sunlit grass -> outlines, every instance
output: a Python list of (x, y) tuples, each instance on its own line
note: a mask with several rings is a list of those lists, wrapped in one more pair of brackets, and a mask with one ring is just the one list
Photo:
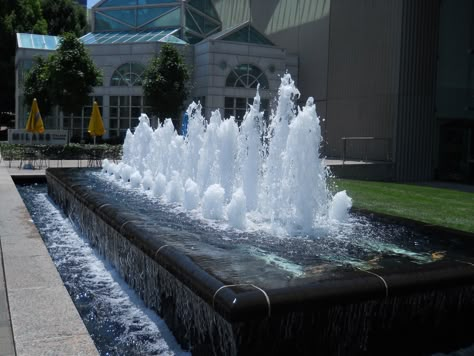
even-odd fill
[(352, 197), (354, 207), (406, 218), (465, 231), (474, 232), (474, 193), (461, 192), (455, 190), (423, 186), (411, 184), (404, 184), (337, 179), (333, 182), (337, 186), (337, 190), (346, 190), (348, 195)]

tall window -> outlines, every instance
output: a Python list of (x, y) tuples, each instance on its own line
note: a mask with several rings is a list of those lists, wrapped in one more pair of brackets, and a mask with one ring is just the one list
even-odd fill
[(142, 82), (142, 76), (145, 68), (142, 64), (136, 63), (126, 63), (117, 68), (114, 72), (111, 79), (111, 86), (126, 86), (130, 87), (135, 86), (141, 86)]
[(240, 64), (231, 70), (226, 80), (226, 86), (229, 87), (256, 88), (258, 83), (260, 83), (260, 89), (268, 89), (269, 87), (268, 81), (264, 73), (257, 67), (251, 64)]
[[(245, 114), (249, 107), (249, 105), (253, 103), (253, 98), (231, 97), (225, 97), (225, 101), (224, 116), (225, 118), (229, 118), (230, 116), (234, 116), (237, 123), (240, 125), (243, 119)], [(264, 119), (268, 119), (269, 107), (269, 99), (261, 99), (260, 111), (264, 111)]]
[[(260, 85), (260, 89), (269, 89), (268, 81), (264, 73), (257, 67), (251, 64), (241, 64), (232, 69), (226, 80), (226, 87), (234, 87), (251, 89), (255, 89), (259, 83)], [(249, 104), (253, 103), (253, 96), (255, 95), (255, 91), (249, 91), (250, 97), (225, 97), (224, 116), (227, 118), (231, 116), (235, 117), (236, 121), (240, 124), (248, 108)], [(269, 110), (269, 99), (261, 99), (261, 110), (265, 112), (264, 117), (267, 118)]]
[(73, 119), (68, 115), (64, 115), (63, 127), (70, 132), (72, 141), (78, 141), (82, 139), (86, 139), (90, 137), (88, 133), (88, 127), (92, 111), (93, 102), (97, 101), (101, 114), (103, 113), (102, 109), (103, 103), (103, 96), (92, 96), (90, 101), (88, 105), (84, 106), (81, 110), (75, 113)]
[(109, 134), (111, 137), (116, 136), (124, 137), (128, 128), (133, 130), (138, 124), (141, 113), (147, 112), (150, 108), (144, 105), (144, 101), (142, 96), (110, 96), (110, 109)]

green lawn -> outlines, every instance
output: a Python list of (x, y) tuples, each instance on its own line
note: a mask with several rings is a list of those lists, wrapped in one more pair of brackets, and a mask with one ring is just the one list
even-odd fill
[(354, 207), (406, 218), (474, 233), (474, 193), (469, 193), (446, 189), (407, 184), (335, 179), (336, 190), (346, 190), (348, 194), (353, 200)]

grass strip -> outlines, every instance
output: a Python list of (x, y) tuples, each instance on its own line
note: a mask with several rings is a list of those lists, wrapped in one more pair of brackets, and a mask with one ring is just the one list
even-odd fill
[(348, 194), (353, 200), (353, 206), (359, 208), (381, 213), (402, 217), (427, 223), (470, 232), (474, 232), (474, 193), (462, 192), (456, 190), (424, 186), (412, 184), (406, 184), (339, 179), (335, 179), (333, 183), (335, 191), (346, 190)]

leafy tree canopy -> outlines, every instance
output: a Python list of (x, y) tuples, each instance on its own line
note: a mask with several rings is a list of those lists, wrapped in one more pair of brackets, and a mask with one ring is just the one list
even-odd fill
[(34, 64), (25, 77), (24, 88), (25, 103), (30, 105), (35, 97), (37, 100), (42, 114), (47, 115), (52, 106), (51, 103), (51, 99), (52, 95), (51, 90), (52, 85), (50, 75), (50, 63), (48, 59), (39, 56), (34, 58)]
[(44, 18), (45, 18), (48, 24), (48, 34), (53, 35), (61, 35), (64, 33), (71, 32), (78, 36), (82, 35), (86, 32), (87, 22), (85, 9), (77, 3), (72, 0), (42, 0), (41, 4)]
[(14, 9), (4, 18), (7, 30), (12, 33), (19, 32), (46, 34), (48, 25), (42, 14), (41, 4), (40, 0), (18, 0)]
[(102, 80), (102, 73), (95, 65), (85, 47), (73, 34), (67, 33), (61, 39), (59, 48), (51, 57), (51, 78), (54, 90), (53, 101), (57, 104), (62, 107), (63, 111), (70, 112), (74, 112), (79, 110), (89, 101), (88, 96), (93, 90), (93, 87), (101, 84)]
[(143, 74), (143, 88), (145, 97), (152, 107), (153, 113), (158, 115), (162, 119), (168, 118), (177, 119), (184, 102), (187, 98), (189, 94), (189, 88), (187, 85), (190, 78), (189, 70), (180, 52), (172, 44), (164, 44), (161, 48), (159, 56), (153, 58)]
[(0, 83), (0, 108), (0, 112), (14, 112), (15, 104), (14, 100), (15, 86), (14, 60), (15, 48), (15, 38), (14, 34), (11, 30), (11, 21), (9, 18), (10, 13), (15, 5), (13, 1), (0, 0), (0, 39), (1, 37), (0, 46), (0, 71), (3, 75), (3, 79)]
[(15, 112), (15, 61), (16, 39), (16, 32), (38, 33), (43, 34), (47, 33), (47, 25), (42, 15), (41, 10), (40, 0), (20, 0), (16, 1), (10, 0), (0, 0), (0, 71), (3, 77), (0, 83), (0, 112)]
[(13, 112), (15, 107), (15, 66), (16, 32), (61, 35), (68, 30), (80, 35), (86, 30), (86, 16), (85, 9), (70, 0), (0, 0), (0, 72), (5, 76), (0, 82), (0, 112)]
[(25, 93), (29, 99), (36, 97), (52, 104), (60, 106), (64, 112), (73, 113), (78, 111), (89, 102), (89, 94), (93, 91), (93, 87), (101, 84), (102, 78), (102, 73), (95, 65), (85, 47), (73, 33), (67, 33), (61, 38), (59, 47), (57, 51), (49, 56), (46, 61), (36, 60), (35, 64), (31, 69), (25, 82)]

